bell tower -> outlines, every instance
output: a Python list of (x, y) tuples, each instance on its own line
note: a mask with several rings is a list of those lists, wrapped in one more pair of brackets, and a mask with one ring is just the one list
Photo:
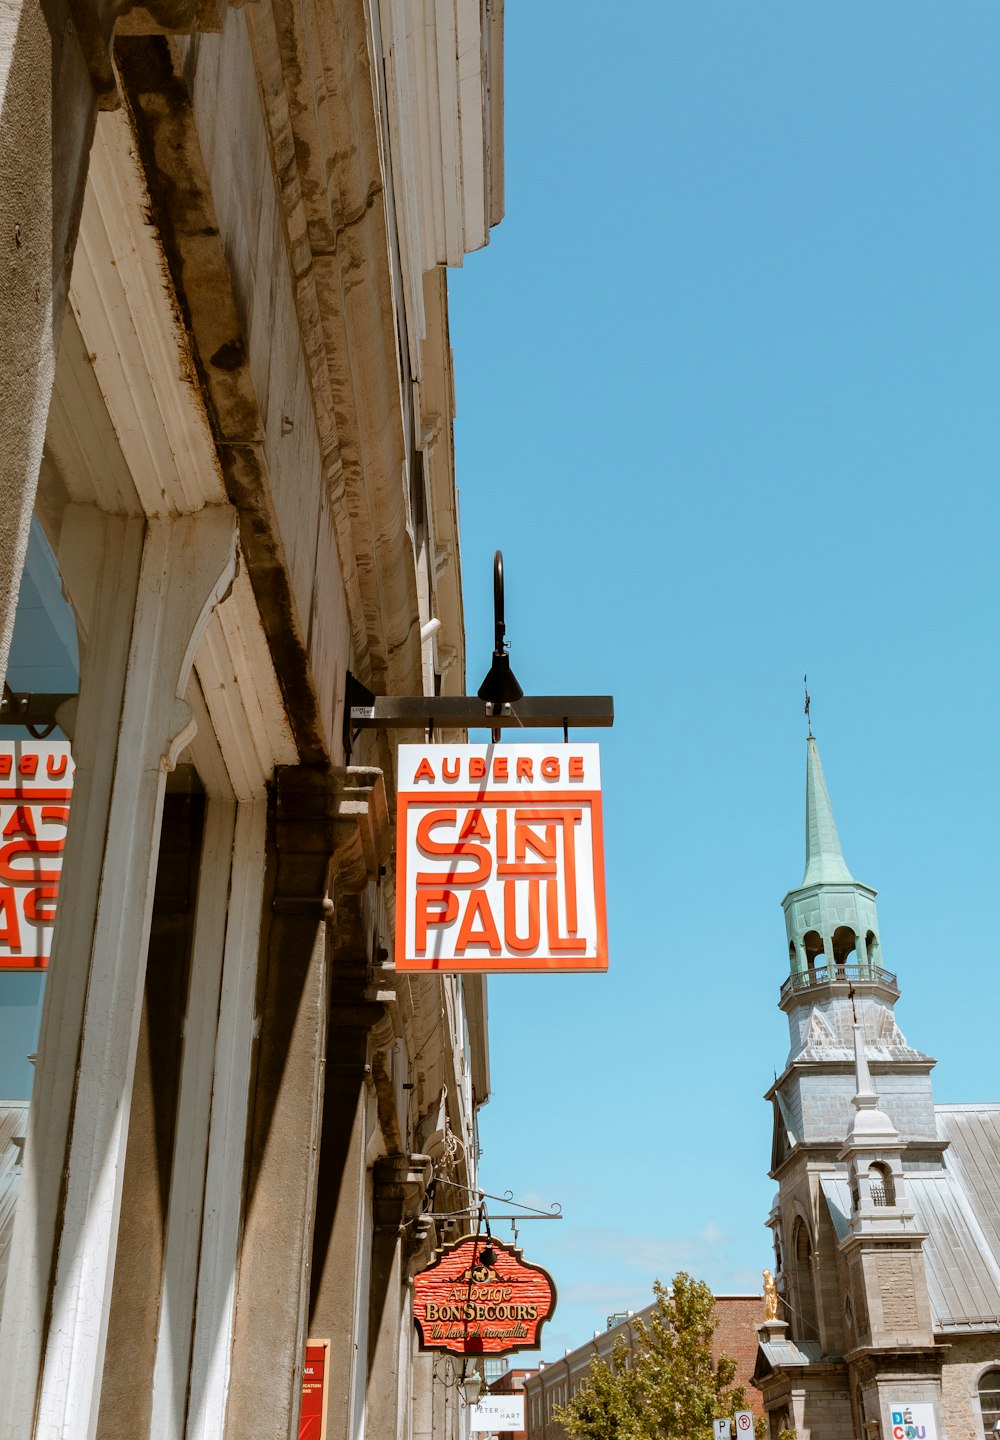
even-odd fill
[[(772, 1436), (791, 1428), (804, 1440), (882, 1439), (894, 1410), (911, 1405), (926, 1416), (942, 1404), (942, 1371), (954, 1338), (940, 1344), (938, 1326), (952, 1314), (941, 1310), (941, 1256), (950, 1268), (961, 1251), (966, 1266), (989, 1268), (970, 1227), (958, 1243), (954, 1231), (978, 1192), (962, 1192), (959, 1170), (946, 1165), (945, 1150), (955, 1143), (935, 1112), (931, 1083), (934, 1060), (908, 1043), (897, 1022), (898, 980), (887, 964), (874, 889), (855, 879), (844, 858), (816, 741), (807, 737), (805, 869), (801, 883), (783, 898), (789, 968), (778, 1003), (789, 1020), (790, 1047), (785, 1066), (766, 1096), (774, 1106), (771, 1175), (779, 1189), (768, 1222), (774, 1234), (777, 1311), (760, 1326), (756, 1380), (763, 1393)], [(954, 1321), (958, 1334), (966, 1334), (965, 1318)], [(982, 1314), (998, 1312), (977, 1300)]]
[(805, 868), (801, 884), (783, 898), (789, 971), (780, 989), (779, 1005), (789, 1019), (790, 1047), (785, 1067), (767, 1094), (775, 1109), (771, 1174), (781, 1187), (770, 1223), (775, 1233), (778, 1288), (791, 1337), (818, 1356), (842, 1355), (852, 1343), (850, 1314), (845, 1315), (839, 1247), (823, 1192), (824, 1177), (844, 1173), (845, 1137), (856, 1133), (859, 1113), (867, 1117), (866, 1098), (858, 1108), (858, 1064), (877, 1090), (879, 1123), (885, 1122), (884, 1147), (868, 1157), (856, 1181), (867, 1197), (875, 1180), (868, 1164), (886, 1166), (886, 1183), (900, 1183), (899, 1156), (940, 1164), (941, 1156), (930, 1079), (934, 1059), (911, 1047), (896, 1022), (895, 1006), (900, 994), (896, 974), (887, 968), (874, 889), (855, 879), (845, 861), (815, 737), (807, 740)]
[(785, 1070), (774, 1088), (792, 1145), (840, 1145), (851, 1124), (854, 1089), (854, 1025), (860, 1024), (870, 1064), (880, 1076), (879, 1099), (906, 1142), (937, 1140), (929, 1074), (934, 1060), (909, 1046), (894, 1017), (899, 990), (895, 973), (887, 970), (874, 889), (854, 879), (844, 858), (815, 737), (807, 740), (806, 803), (806, 862), (802, 883), (783, 898), (790, 971), (780, 990), (779, 1005), (789, 1018), (790, 1048)]
[(865, 978), (882, 969), (875, 890), (854, 880), (844, 859), (815, 738), (810, 736), (807, 743), (806, 806), (806, 864), (801, 886), (785, 895), (784, 903), (791, 975), (813, 981), (834, 978), (838, 970), (855, 979)]

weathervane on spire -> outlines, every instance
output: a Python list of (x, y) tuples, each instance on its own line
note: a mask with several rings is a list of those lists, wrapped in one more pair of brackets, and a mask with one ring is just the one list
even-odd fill
[(805, 699), (804, 712), (807, 719), (808, 734), (808, 738), (814, 738), (811, 726), (811, 717), (810, 713), (811, 699), (807, 686), (807, 675), (804, 674), (803, 679), (805, 690)]

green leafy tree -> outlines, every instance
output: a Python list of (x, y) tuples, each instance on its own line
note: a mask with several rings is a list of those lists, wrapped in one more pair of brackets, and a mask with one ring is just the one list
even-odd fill
[[(656, 1308), (647, 1322), (635, 1322), (636, 1345), (632, 1353), (623, 1338), (617, 1342), (608, 1361), (593, 1359), (585, 1382), (554, 1416), (573, 1440), (712, 1440), (712, 1420), (748, 1408), (743, 1386), (733, 1386), (736, 1365), (727, 1355), (714, 1360), (711, 1346), (716, 1325), (711, 1292), (705, 1284), (680, 1271), (668, 1291), (658, 1280), (655, 1285)], [(763, 1422), (757, 1421), (757, 1437), (763, 1433)]]

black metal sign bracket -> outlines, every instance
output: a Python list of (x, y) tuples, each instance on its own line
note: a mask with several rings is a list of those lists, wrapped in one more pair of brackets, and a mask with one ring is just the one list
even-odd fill
[(614, 705), (612, 696), (525, 696), (511, 670), (505, 635), (502, 553), (497, 551), (494, 558), (494, 618), (495, 640), (491, 666), (476, 696), (377, 696), (351, 673), (347, 672), (342, 743), (349, 763), (352, 746), (363, 729), (395, 729), (426, 730), (431, 736), (435, 730), (489, 728), (496, 741), (502, 729), (561, 728), (566, 740), (570, 728), (608, 728), (614, 724)]

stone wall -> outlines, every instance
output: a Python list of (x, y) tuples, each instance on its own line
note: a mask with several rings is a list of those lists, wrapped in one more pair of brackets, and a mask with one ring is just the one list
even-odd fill
[(978, 1382), (983, 1372), (994, 1366), (1000, 1367), (1000, 1334), (961, 1338), (947, 1337), (952, 1347), (943, 1369), (940, 1408), (942, 1424), (942, 1440), (984, 1440), (978, 1396)]

